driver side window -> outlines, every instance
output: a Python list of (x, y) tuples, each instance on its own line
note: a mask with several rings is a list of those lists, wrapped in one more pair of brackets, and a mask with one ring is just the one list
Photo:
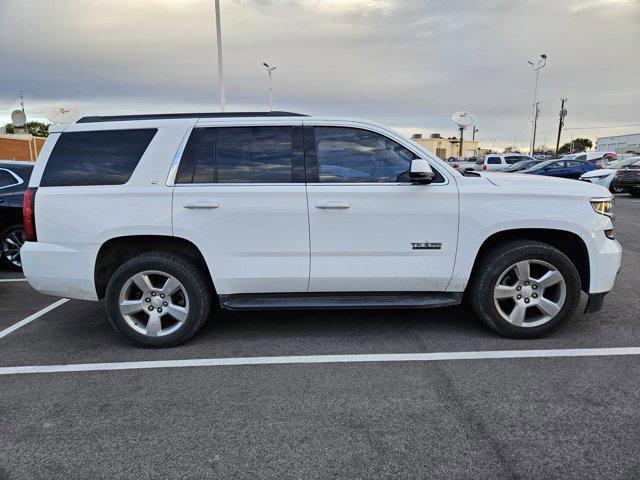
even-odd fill
[(318, 165), (319, 181), (323, 183), (346, 182), (352, 183), (359, 182), (394, 183), (408, 181), (411, 162), (416, 156), (410, 151), (396, 142), (382, 135), (369, 131), (355, 128), (339, 127), (315, 127), (315, 133)]

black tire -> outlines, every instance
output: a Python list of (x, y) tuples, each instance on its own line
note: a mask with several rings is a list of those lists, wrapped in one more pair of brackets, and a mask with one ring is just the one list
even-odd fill
[[(166, 252), (149, 252), (135, 257), (127, 261), (116, 270), (109, 281), (106, 292), (105, 303), (108, 318), (115, 330), (125, 335), (135, 342), (146, 347), (168, 347), (177, 345), (186, 341), (196, 334), (209, 316), (212, 293), (207, 275), (199, 265), (182, 256)], [(184, 287), (189, 299), (189, 307), (187, 317), (178, 330), (163, 336), (151, 337), (134, 330), (126, 321), (120, 311), (119, 301), (121, 291), (128, 280), (138, 273), (151, 270), (163, 272), (176, 278)]]
[(22, 267), (19, 254), (17, 258), (17, 263), (10, 261), (10, 252), (4, 247), (7, 247), (6, 240), (11, 239), (12, 243), (15, 243), (18, 238), (21, 243), (20, 248), (24, 242), (25, 237), (25, 233), (23, 225), (17, 224), (9, 227), (0, 235), (0, 264), (5, 268), (14, 271), (22, 271)]
[(612, 185), (610, 185), (610, 192), (616, 194), (625, 193), (626, 190), (624, 188), (620, 187), (615, 187)]
[[(471, 282), (469, 300), (476, 314), (485, 324), (498, 333), (511, 338), (535, 338), (547, 335), (569, 320), (575, 312), (579, 302), (581, 286), (579, 274), (575, 266), (567, 256), (557, 249), (543, 242), (524, 240), (518, 240), (498, 244), (488, 253), (481, 258), (475, 268)], [(560, 310), (552, 319), (541, 325), (527, 327), (514, 325), (501, 316), (494, 301), (494, 290), (499, 279), (503, 272), (516, 263), (525, 260), (536, 260), (545, 262), (551, 265), (561, 273), (564, 279), (566, 287), (566, 294), (564, 303)]]

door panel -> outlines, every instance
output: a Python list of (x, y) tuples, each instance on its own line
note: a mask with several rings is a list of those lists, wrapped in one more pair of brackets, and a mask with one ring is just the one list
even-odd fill
[(216, 185), (177, 185), (174, 189), (173, 212), (173, 229), (176, 236), (186, 238), (199, 247), (210, 269), (218, 294), (284, 292), (303, 292), (307, 289), (309, 270), (309, 234), (305, 184), (270, 184), (258, 185), (220, 184)]
[[(454, 184), (443, 185), (355, 184), (335, 185), (309, 184), (308, 189), (311, 248), (310, 292), (335, 291), (443, 291), (451, 278), (456, 251), (458, 203), (457, 188)], [(441, 243), (441, 248), (420, 248), (427, 245), (412, 246), (412, 244)], [(340, 205), (340, 208), (321, 208), (327, 204)]]

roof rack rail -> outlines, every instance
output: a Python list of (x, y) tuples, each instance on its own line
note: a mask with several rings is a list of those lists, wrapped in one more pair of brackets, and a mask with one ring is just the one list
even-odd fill
[(172, 119), (193, 118), (222, 118), (245, 117), (274, 117), (297, 116), (306, 116), (308, 115), (298, 113), (281, 111), (272, 111), (268, 112), (221, 112), (205, 113), (201, 112), (197, 113), (178, 113), (156, 114), (125, 115), (105, 116), (88, 116), (80, 118), (76, 123), (89, 123), (106, 122), (123, 121), (146, 120)]

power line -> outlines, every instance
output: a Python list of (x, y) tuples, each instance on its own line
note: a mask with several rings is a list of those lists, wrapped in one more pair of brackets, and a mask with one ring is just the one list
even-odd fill
[[(615, 128), (622, 128), (636, 126), (640, 126), (640, 122), (635, 124), (615, 125), (601, 126), (581, 127), (563, 128), (563, 131), (572, 130), (588, 130), (592, 129)], [(555, 130), (551, 130), (547, 131), (539, 132), (541, 134), (551, 133)]]
[(640, 126), (640, 122), (635, 124), (615, 125), (602, 126), (584, 127), (579, 127), (567, 128), (564, 130), (585, 130), (589, 129), (608, 128), (619, 128), (635, 126)]

